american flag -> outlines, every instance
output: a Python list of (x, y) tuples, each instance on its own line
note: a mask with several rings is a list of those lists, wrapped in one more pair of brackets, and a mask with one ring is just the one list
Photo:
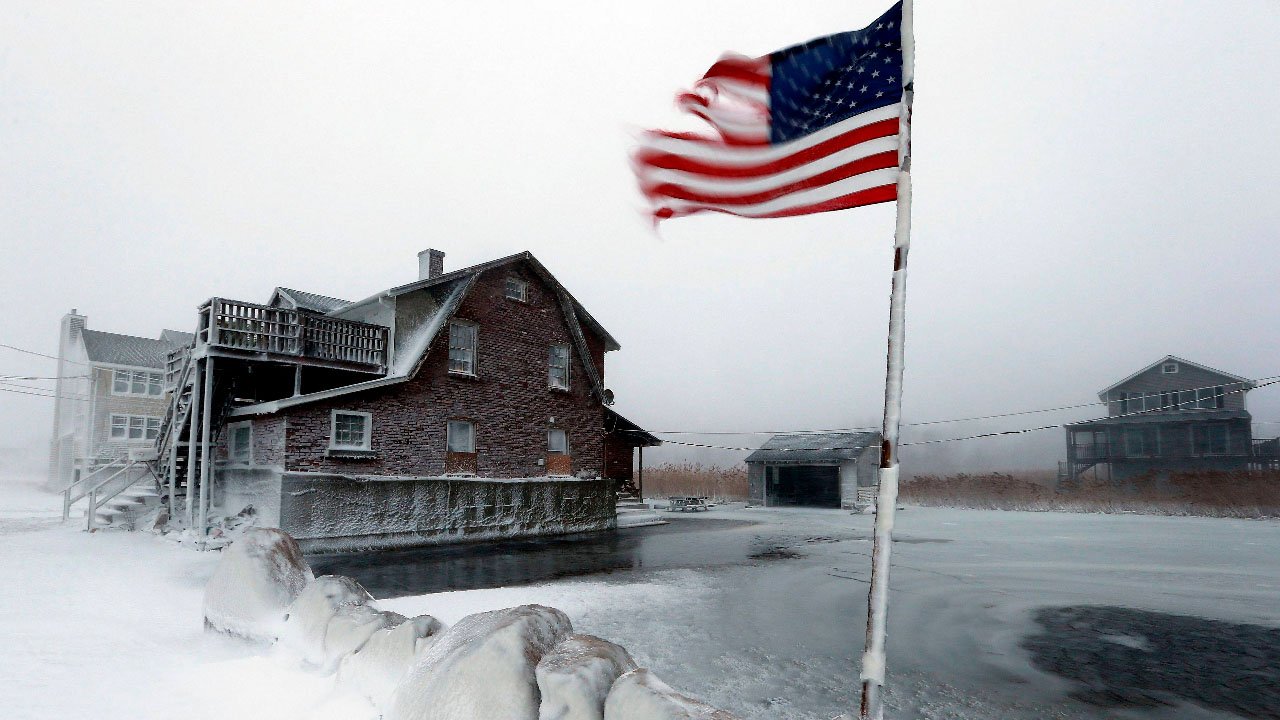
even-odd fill
[(903, 105), (902, 8), (901, 1), (866, 28), (820, 38), (758, 58), (728, 54), (713, 65), (691, 91), (678, 94), (677, 106), (709, 122), (718, 135), (650, 131), (644, 134), (634, 162), (642, 192), (651, 200), (656, 220), (710, 211), (755, 218), (773, 218), (844, 209), (895, 200), (899, 167), (899, 123)]

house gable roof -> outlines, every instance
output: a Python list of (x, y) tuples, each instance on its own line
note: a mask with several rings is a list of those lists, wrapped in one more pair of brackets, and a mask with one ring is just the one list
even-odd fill
[[(169, 353), (181, 344), (160, 340), (85, 329), (80, 332), (88, 359), (92, 362), (135, 367), (164, 368)], [(179, 335), (188, 335), (184, 333), (175, 333)]]
[(833, 433), (802, 433), (774, 435), (759, 449), (750, 454), (745, 461), (749, 463), (758, 462), (799, 464), (820, 463), (838, 463), (857, 459), (867, 447), (878, 445), (880, 438), (879, 432), (861, 432)]
[(1109, 392), (1133, 380), (1139, 376), (1165, 363), (1171, 361), (1193, 367), (1203, 371), (1221, 376), (1237, 383), (1251, 385), (1251, 380), (1171, 355), (1167, 355), (1162, 358), (1098, 392), (1099, 399), (1105, 400)]
[[(439, 306), (395, 352), (389, 374), (384, 377), (318, 392), (232, 409), (227, 415), (231, 417), (270, 414), (287, 408), (404, 382), (414, 377), (424, 362), (434, 340), (453, 317), (469, 291), (483, 272), (516, 262), (527, 261), (536, 274), (556, 290), (559, 304), (569, 303), (570, 311), (566, 313), (566, 322), (580, 321), (593, 329), (604, 339), (606, 350), (617, 350), (619, 345), (528, 251), (393, 288), (326, 314), (336, 317), (370, 303), (419, 291), (429, 291), (436, 295)], [(606, 393), (599, 380), (593, 361), (586, 353), (586, 348), (578, 347), (580, 358), (587, 368), (596, 393), (603, 397)], [(278, 287), (277, 292), (289, 289)]]
[(351, 301), (283, 287), (276, 287), (267, 304), (273, 306), (283, 306), (296, 309), (308, 310), (326, 314), (338, 311), (352, 305)]

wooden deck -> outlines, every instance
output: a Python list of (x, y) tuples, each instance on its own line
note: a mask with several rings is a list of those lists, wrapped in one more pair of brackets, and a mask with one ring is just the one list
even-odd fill
[(199, 309), (199, 336), (214, 355), (293, 362), (301, 364), (385, 374), (387, 367), (388, 328), (379, 325), (335, 318), (303, 310), (280, 308), (214, 297)]

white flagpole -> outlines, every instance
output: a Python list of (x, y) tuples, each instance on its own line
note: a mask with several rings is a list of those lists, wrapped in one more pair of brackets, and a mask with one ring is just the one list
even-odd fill
[(912, 0), (903, 0), (900, 28), (902, 53), (903, 95), (900, 118), (899, 152), (900, 172), (897, 188), (897, 217), (890, 308), (890, 314), (879, 484), (874, 532), (866, 640), (861, 669), (862, 692), (860, 714), (861, 720), (883, 720), (883, 687), (885, 676), (885, 646), (892, 535), (896, 509), (899, 470), (897, 454), (901, 407), (905, 336), (905, 300), (908, 252), (910, 244), (911, 196), (911, 120), (914, 72), (914, 46)]

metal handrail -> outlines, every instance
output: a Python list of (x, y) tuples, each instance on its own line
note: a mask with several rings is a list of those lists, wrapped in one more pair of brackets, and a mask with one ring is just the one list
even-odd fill
[[(89, 493), (89, 502), (86, 512), (86, 531), (92, 531), (96, 525), (96, 516), (98, 509), (119, 495), (127, 489), (138, 483), (134, 481), (123, 484), (104, 495), (99, 495), (100, 489), (113, 479), (109, 478), (98, 485)], [(131, 462), (112, 478), (117, 477), (122, 473), (140, 465), (150, 470), (149, 466), (143, 462)], [(153, 479), (158, 479), (152, 471)]]
[[(117, 460), (96, 470), (85, 477), (73, 483), (64, 490), (63, 521), (69, 519), (70, 509), (72, 505), (95, 491), (134, 465), (134, 462)], [(103, 472), (115, 468), (119, 468), (117, 472), (86, 490), (82, 487), (92, 478)], [(77, 490), (84, 490), (73, 497), (72, 493)], [(118, 465), (121, 461), (124, 465)]]

